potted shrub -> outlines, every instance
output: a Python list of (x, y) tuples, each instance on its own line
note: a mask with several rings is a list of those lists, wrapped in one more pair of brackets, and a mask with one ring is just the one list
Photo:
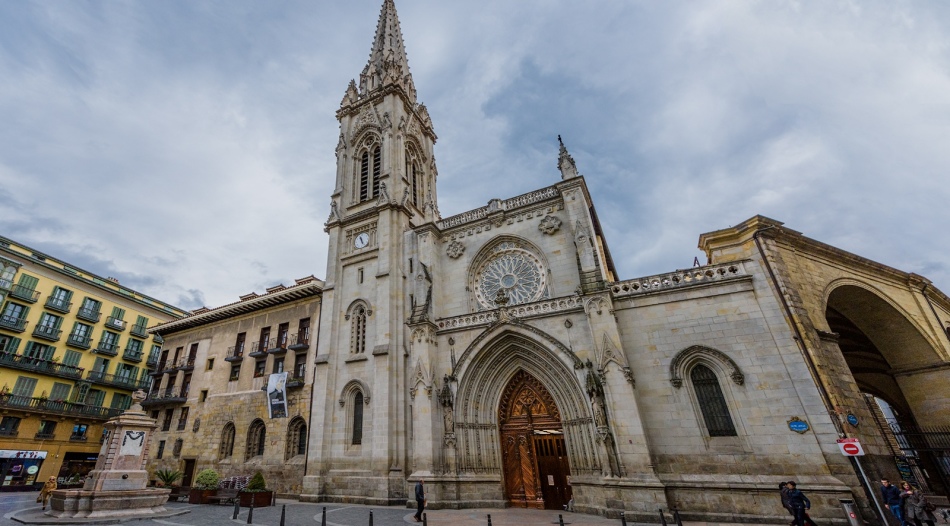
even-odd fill
[(182, 478), (183, 474), (182, 471), (162, 468), (155, 471), (154, 475), (157, 480), (157, 486), (162, 487), (172, 487)]
[(264, 507), (273, 505), (274, 491), (268, 490), (263, 475), (258, 470), (248, 483), (248, 485), (239, 493), (240, 506), (245, 507), (250, 507), (252, 503), (254, 507)]
[(217, 472), (213, 469), (208, 468), (199, 472), (195, 479), (193, 487), (189, 494), (189, 503), (194, 504), (206, 504), (210, 502), (209, 498), (216, 495), (220, 478)]

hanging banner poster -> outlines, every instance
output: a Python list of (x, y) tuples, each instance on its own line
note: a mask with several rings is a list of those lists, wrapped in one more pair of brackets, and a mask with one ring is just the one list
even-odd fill
[(267, 395), (267, 403), (269, 418), (286, 418), (287, 414), (286, 388), (287, 372), (271, 374), (268, 379), (268, 383), (266, 391)]

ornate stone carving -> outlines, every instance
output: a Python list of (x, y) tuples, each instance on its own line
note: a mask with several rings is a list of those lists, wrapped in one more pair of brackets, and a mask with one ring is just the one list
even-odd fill
[(558, 231), (562, 223), (561, 220), (554, 216), (548, 215), (541, 220), (539, 226), (539, 230), (545, 234), (552, 235)]
[(742, 261), (689, 269), (666, 274), (616, 282), (611, 285), (611, 291), (615, 298), (649, 293), (654, 291), (693, 286), (699, 286), (713, 281), (717, 281), (748, 276)]
[(461, 242), (457, 241), (453, 241), (446, 247), (446, 254), (450, 257), (454, 259), (459, 258), (463, 253), (466, 247)]

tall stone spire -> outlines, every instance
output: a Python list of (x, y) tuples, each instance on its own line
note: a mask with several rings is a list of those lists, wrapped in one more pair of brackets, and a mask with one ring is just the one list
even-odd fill
[(571, 178), (578, 177), (578, 174), (575, 162), (565, 146), (560, 135), (558, 135), (559, 147), (559, 152), (558, 167), (562, 175), (562, 179), (566, 180)]
[(416, 93), (410, 72), (403, 39), (395, 5), (393, 0), (384, 0), (380, 14), (373, 44), (368, 63), (360, 76), (359, 95), (363, 96), (384, 87), (395, 85), (403, 88), (412, 103), (416, 103)]

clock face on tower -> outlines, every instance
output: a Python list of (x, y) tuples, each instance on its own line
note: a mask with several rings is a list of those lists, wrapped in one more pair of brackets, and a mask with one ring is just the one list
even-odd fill
[(355, 248), (359, 249), (363, 248), (367, 246), (369, 242), (369, 238), (368, 234), (364, 232), (355, 237), (354, 244)]

